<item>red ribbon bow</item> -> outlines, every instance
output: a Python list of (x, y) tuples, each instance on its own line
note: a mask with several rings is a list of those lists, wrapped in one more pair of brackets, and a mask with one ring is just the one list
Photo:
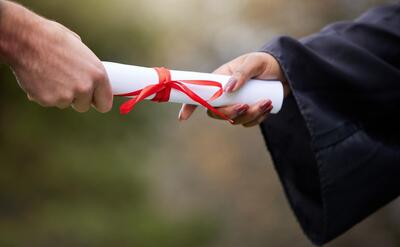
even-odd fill
[[(222, 95), (223, 91), (221, 83), (215, 81), (205, 80), (172, 80), (170, 71), (167, 69), (162, 67), (160, 68), (153, 68), (157, 71), (159, 78), (159, 83), (150, 85), (144, 88), (130, 93), (118, 95), (116, 96), (135, 96), (135, 97), (127, 101), (120, 106), (120, 110), (121, 114), (127, 114), (132, 111), (136, 104), (154, 94), (156, 94), (152, 101), (157, 102), (168, 102), (170, 97), (171, 90), (175, 89), (184, 93), (194, 101), (202, 105), (217, 115), (233, 124), (233, 120), (232, 120), (209, 104), (207, 101), (212, 101), (216, 99)], [(209, 99), (205, 100), (188, 88), (184, 83), (205, 86), (212, 86), (220, 89)]]

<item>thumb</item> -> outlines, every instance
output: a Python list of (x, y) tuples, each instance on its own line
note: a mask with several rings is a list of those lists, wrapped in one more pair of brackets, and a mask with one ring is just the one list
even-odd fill
[(265, 63), (262, 58), (256, 55), (250, 54), (244, 60), (237, 68), (233, 70), (233, 73), (225, 88), (226, 93), (227, 92), (235, 92), (241, 87), (250, 79), (259, 75), (263, 72), (263, 70), (265, 67)]

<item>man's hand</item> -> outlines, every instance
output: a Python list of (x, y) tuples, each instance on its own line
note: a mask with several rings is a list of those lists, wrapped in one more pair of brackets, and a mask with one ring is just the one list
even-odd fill
[[(214, 73), (218, 74), (231, 75), (231, 78), (225, 87), (225, 92), (229, 93), (237, 91), (245, 83), (250, 79), (253, 78), (264, 80), (271, 79), (276, 79), (283, 82), (285, 97), (289, 92), (289, 86), (282, 72), (279, 64), (275, 58), (269, 54), (260, 52), (256, 52), (243, 55), (231, 61), (217, 69)], [(259, 124), (265, 120), (272, 109), (272, 105), (270, 100), (266, 99), (252, 106), (240, 104), (217, 108), (218, 110), (230, 118), (234, 120), (235, 124), (240, 124), (246, 127), (251, 127)], [(184, 104), (179, 114), (179, 120), (187, 120), (192, 114), (197, 106)], [(219, 120), (220, 118), (208, 110), (208, 116)]]
[(0, 1), (0, 58), (11, 67), (22, 89), (26, 92), (29, 99), (36, 102), (45, 107), (57, 107), (62, 109), (72, 105), (77, 112), (87, 112), (92, 104), (101, 112), (106, 112), (111, 109), (113, 96), (106, 72), (101, 62), (90, 49), (81, 42), (79, 36), (60, 24), (43, 18), (16, 4), (8, 1)]

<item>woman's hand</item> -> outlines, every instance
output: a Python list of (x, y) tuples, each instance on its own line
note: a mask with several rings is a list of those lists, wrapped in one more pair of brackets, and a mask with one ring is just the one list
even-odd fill
[[(254, 78), (263, 80), (272, 79), (276, 79), (283, 82), (285, 97), (289, 92), (289, 86), (276, 59), (271, 54), (260, 52), (256, 52), (243, 55), (231, 61), (217, 69), (214, 73), (232, 76), (223, 90), (227, 93), (231, 93), (238, 90), (250, 79)], [(236, 125), (242, 124), (245, 127), (251, 127), (259, 124), (265, 120), (272, 109), (272, 103), (268, 98), (253, 105), (247, 105), (243, 104), (233, 105), (218, 108), (218, 110), (230, 118), (233, 119)], [(193, 113), (197, 106), (184, 104), (179, 114), (179, 121), (187, 120)], [(208, 112), (209, 116), (216, 119), (222, 119), (209, 111)]]

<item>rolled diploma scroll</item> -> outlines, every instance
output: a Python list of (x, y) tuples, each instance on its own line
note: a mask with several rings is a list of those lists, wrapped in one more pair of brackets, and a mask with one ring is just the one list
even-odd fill
[[(280, 111), (283, 100), (283, 88), (281, 82), (268, 80), (249, 80), (243, 87), (236, 92), (232, 93), (224, 93), (218, 98), (208, 103), (215, 107), (237, 104), (253, 104), (259, 101), (268, 99), (272, 101), (273, 109), (270, 113), (276, 113)], [(107, 62), (103, 62), (111, 84), (114, 96), (128, 93), (142, 89), (149, 85), (159, 83), (158, 73), (152, 68), (143, 67)], [(224, 88), (230, 77), (230, 76), (194, 72), (170, 70), (172, 80), (207, 80), (220, 82), (223, 88)], [(184, 83), (187, 87), (207, 101), (219, 88), (211, 86), (205, 86), (195, 85)], [(192, 100), (185, 94), (172, 88), (170, 96), (169, 102), (193, 104), (198, 105), (200, 104)], [(156, 95), (152, 95), (146, 99), (152, 99)]]

